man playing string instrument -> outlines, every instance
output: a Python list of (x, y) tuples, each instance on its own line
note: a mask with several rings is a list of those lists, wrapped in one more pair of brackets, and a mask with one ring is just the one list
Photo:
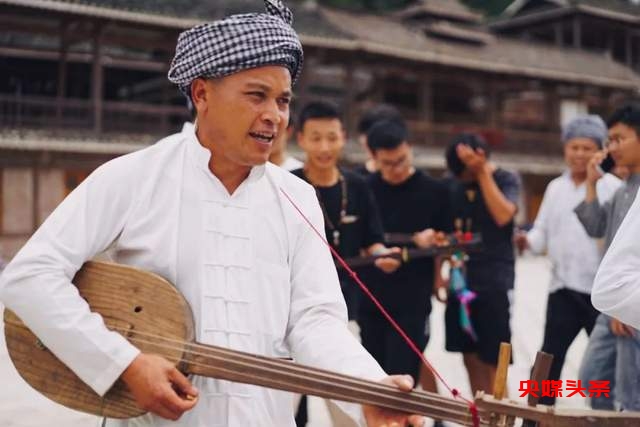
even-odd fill
[[(196, 322), (197, 341), (273, 357), (291, 357), (298, 362), (411, 389), (411, 379), (401, 376), (389, 378), (346, 329), (346, 309), (329, 251), (282, 195), (284, 191), (302, 208), (316, 228), (323, 229), (322, 214), (313, 188), (282, 169), (266, 163), (274, 138), (285, 129), (289, 116), (290, 88), (301, 72), (302, 48), (291, 26), (292, 14), (279, 0), (266, 1), (267, 13), (238, 15), (196, 27), (181, 34), (168, 77), (191, 99), (196, 111), (196, 124), (145, 149), (116, 159), (100, 167), (61, 203), (5, 270), (0, 283), (0, 299), (38, 335), (44, 344), (98, 394), (103, 395), (119, 377), (125, 382), (141, 407), (151, 412), (133, 420), (107, 420), (107, 426), (293, 426), (291, 394), (259, 387), (193, 376), (190, 382), (169, 362), (157, 356), (142, 353), (120, 335), (105, 328), (102, 318), (92, 312), (70, 281), (85, 261), (111, 247), (114, 261), (154, 272), (176, 284), (191, 306)], [(407, 425), (410, 416), (345, 403), (343, 408), (354, 418), (370, 426)]]

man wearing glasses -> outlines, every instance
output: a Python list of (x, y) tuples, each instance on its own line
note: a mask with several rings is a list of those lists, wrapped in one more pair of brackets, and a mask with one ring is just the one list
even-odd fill
[[(408, 131), (403, 121), (396, 119), (388, 119), (376, 122), (367, 133), (367, 144), (378, 171), (368, 177), (368, 182), (378, 203), (385, 233), (413, 235), (413, 245), (425, 248), (434, 244), (435, 231), (449, 231), (452, 227), (449, 212), (449, 199), (447, 189), (441, 182), (414, 168), (412, 150), (408, 142)], [(425, 348), (429, 340), (428, 319), (431, 309), (431, 297), (434, 280), (434, 259), (425, 258), (410, 261), (390, 275), (374, 271), (370, 273), (369, 282), (372, 291), (419, 348)], [(368, 350), (387, 372), (400, 372), (412, 374), (417, 385), (420, 373), (421, 360), (402, 341), (400, 336), (370, 301), (362, 301), (358, 317), (361, 329), (362, 344)], [(422, 374), (422, 387), (428, 391), (437, 392), (435, 380), (432, 373), (426, 370)], [(388, 241), (390, 245), (404, 243)]]
[[(622, 222), (634, 201), (640, 185), (640, 105), (626, 105), (615, 112), (608, 121), (608, 138), (605, 144), (605, 149), (595, 154), (589, 163), (587, 170), (587, 191), (585, 199), (574, 211), (590, 236), (605, 239), (605, 252), (609, 247)], [(596, 380), (611, 380), (611, 389), (617, 391), (615, 397), (625, 410), (640, 410), (640, 398), (634, 395), (640, 394), (640, 388), (636, 383), (638, 368), (635, 362), (640, 341), (638, 331), (614, 318), (600, 314), (592, 333), (581, 368), (580, 376), (584, 384)], [(596, 184), (603, 175), (600, 166), (609, 153), (618, 166), (626, 166), (631, 174), (609, 201), (604, 203), (599, 202)], [(591, 402), (598, 409), (612, 409), (614, 408), (598, 407), (596, 401)]]

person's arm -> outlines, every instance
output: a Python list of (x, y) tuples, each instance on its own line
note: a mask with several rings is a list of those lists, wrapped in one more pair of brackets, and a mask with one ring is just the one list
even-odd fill
[(586, 195), (584, 201), (579, 204), (574, 210), (579, 220), (590, 237), (597, 238), (603, 238), (606, 232), (607, 222), (607, 213), (611, 206), (611, 200), (601, 204), (598, 193), (597, 184), (602, 177), (598, 167), (606, 155), (604, 152), (597, 152), (590, 160), (587, 166)]
[(130, 207), (135, 199), (130, 182), (119, 177), (124, 174), (118, 168), (122, 163), (104, 165), (91, 175), (60, 204), (7, 266), (0, 279), (0, 299), (9, 309), (13, 310), (50, 350), (98, 394), (103, 395), (140, 352), (119, 334), (107, 330), (100, 316), (92, 313), (71, 282), (72, 278), (83, 263), (108, 247), (117, 237), (125, 225)]
[(494, 221), (498, 226), (503, 227), (511, 222), (517, 212), (517, 206), (515, 202), (507, 198), (496, 182), (493, 176), (493, 169), (488, 163), (476, 176), (482, 193), (483, 199), (488, 210)]
[[(286, 340), (294, 360), (302, 364), (313, 366), (373, 381), (381, 381), (388, 376), (373, 358), (360, 344), (347, 327), (347, 314), (345, 302), (341, 292), (337, 274), (328, 249), (306, 223), (301, 223), (294, 246), (293, 257), (291, 261), (291, 295), (288, 326)], [(324, 229), (322, 213), (313, 193), (309, 193), (303, 201), (305, 210), (315, 228), (319, 230)], [(364, 426), (364, 417), (360, 405), (341, 402), (336, 402), (351, 417)]]
[(589, 201), (586, 199), (579, 204), (574, 210), (580, 222), (589, 236), (595, 238), (601, 238), (605, 236), (607, 225), (607, 213), (611, 208), (611, 199), (603, 204), (600, 203), (597, 197), (595, 197)]
[(122, 336), (107, 329), (101, 316), (92, 312), (71, 281), (82, 265), (114, 243), (125, 228), (130, 215), (140, 198), (136, 184), (142, 181), (130, 172), (140, 170), (131, 163), (133, 157), (124, 157), (103, 165), (91, 175), (60, 204), (9, 264), (0, 279), (0, 299), (9, 309), (13, 310), (55, 355), (99, 395), (104, 395), (119, 377), (126, 383), (141, 408), (173, 420), (195, 405), (196, 401), (179, 398), (176, 390), (185, 395), (196, 396), (198, 392), (173, 365), (160, 357), (143, 354)]
[(607, 154), (606, 149), (601, 151), (597, 152), (592, 156), (587, 165), (586, 193), (585, 200), (586, 203), (590, 203), (598, 199), (597, 183), (604, 175), (599, 167), (602, 162), (605, 158)]
[(553, 192), (554, 185), (554, 181), (548, 185), (544, 195), (537, 215), (532, 228), (529, 232), (525, 234), (527, 247), (535, 254), (542, 254), (547, 248), (547, 241), (549, 234), (549, 215), (553, 205), (557, 200), (557, 195)]
[[(387, 248), (384, 243), (384, 232), (378, 206), (372, 191), (364, 182), (360, 190), (362, 198), (362, 208), (365, 233), (363, 243), (363, 247), (367, 255), (382, 255), (393, 252), (397, 253), (401, 252), (399, 248)], [(401, 266), (401, 262), (393, 258), (382, 257), (375, 260), (375, 266), (382, 271), (386, 273), (393, 273)]]
[(640, 199), (637, 195), (635, 201), (622, 223), (615, 236), (601, 263), (595, 279), (592, 291), (592, 302), (595, 308), (635, 328), (640, 329), (640, 241)]
[(494, 178), (493, 174), (495, 167), (487, 160), (485, 152), (481, 149), (475, 150), (468, 146), (464, 145), (458, 145), (457, 150), (458, 156), (465, 166), (475, 177), (481, 189), (484, 202), (495, 223), (501, 227), (510, 223), (517, 212), (517, 196), (519, 193), (519, 187), (518, 183), (505, 182), (509, 188), (499, 187)]

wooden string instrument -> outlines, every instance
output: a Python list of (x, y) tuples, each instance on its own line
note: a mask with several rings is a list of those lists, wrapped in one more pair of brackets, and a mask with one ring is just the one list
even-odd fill
[[(190, 307), (174, 286), (157, 275), (127, 266), (98, 262), (87, 262), (76, 275), (73, 282), (93, 311), (101, 315), (109, 329), (119, 332), (143, 352), (157, 354), (172, 362), (184, 373), (211, 377), (339, 400), (376, 405), (405, 412), (423, 415), (468, 426), (472, 425), (471, 412), (465, 403), (431, 393), (414, 391), (410, 393), (401, 392), (393, 387), (319, 369), (299, 365), (289, 361), (265, 357), (194, 342), (194, 324)], [(10, 357), (19, 373), (26, 382), (49, 399), (70, 408), (99, 416), (114, 418), (129, 418), (142, 415), (144, 411), (139, 408), (123, 383), (118, 380), (103, 398), (95, 393), (49, 351), (37, 337), (9, 310), (4, 311), (6, 341)], [(574, 411), (570, 415), (552, 414), (555, 426), (577, 427), (594, 425), (614, 427), (640, 424), (640, 415), (585, 412), (579, 414)], [(490, 425), (489, 412), (505, 412), (535, 420), (546, 420), (550, 415), (548, 411), (539, 411), (505, 401), (497, 403), (482, 395), (477, 400), (482, 425)]]
[[(404, 246), (401, 249), (400, 253), (396, 253), (358, 257), (351, 257), (344, 260), (352, 268), (362, 267), (374, 264), (375, 260), (382, 257), (396, 259), (400, 261), (404, 264), (416, 259), (431, 258), (442, 255), (449, 255), (456, 251), (472, 252), (481, 250), (482, 244), (482, 239), (480, 234), (477, 233), (469, 235), (467, 239), (460, 239), (453, 234), (449, 235), (432, 247), (424, 248), (415, 248)], [(407, 234), (393, 233), (394, 234), (387, 233), (384, 237), (391, 237), (396, 239), (394, 240), (389, 239), (389, 241), (397, 242), (401, 240), (406, 244), (410, 244), (411, 235)], [(336, 262), (337, 269), (344, 268), (341, 264)]]

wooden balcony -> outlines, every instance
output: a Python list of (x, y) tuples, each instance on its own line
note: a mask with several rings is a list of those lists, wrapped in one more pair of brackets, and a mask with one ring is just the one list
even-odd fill
[(103, 101), (100, 127), (96, 126), (93, 102), (88, 99), (76, 99), (35, 96), (0, 95), (0, 129), (30, 129), (50, 131), (54, 134), (89, 134), (98, 139), (110, 137), (115, 134), (145, 134), (160, 137), (179, 130), (183, 122), (190, 119), (187, 107), (170, 105), (156, 105), (132, 102), (110, 101)]
[(561, 152), (560, 131), (554, 131), (542, 129), (537, 129), (516, 128), (508, 126), (500, 127), (492, 127), (478, 123), (473, 123), (462, 121), (453, 121), (446, 123), (429, 123), (425, 121), (413, 120), (407, 120), (411, 134), (412, 142), (419, 146), (445, 147), (453, 136), (461, 132), (470, 132), (482, 135), (487, 141), (494, 151), (509, 153), (544, 155), (558, 156)]

